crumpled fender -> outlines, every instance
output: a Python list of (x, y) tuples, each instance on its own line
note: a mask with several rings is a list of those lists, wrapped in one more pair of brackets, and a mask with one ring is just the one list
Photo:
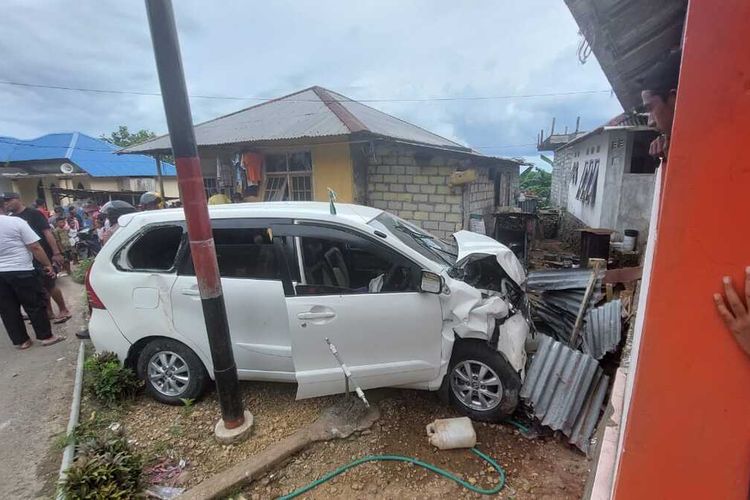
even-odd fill
[[(442, 293), (440, 297), (443, 314), (442, 343), (442, 356), (439, 377), (429, 385), (431, 389), (437, 389), (447, 372), (456, 336), (465, 339), (471, 338), (488, 341), (491, 337), (497, 321), (507, 317), (510, 312), (509, 305), (497, 292), (477, 289), (463, 282), (448, 277), (445, 284), (450, 293)], [(518, 312), (506, 320), (500, 328), (497, 350), (504, 355), (514, 369), (521, 374), (523, 380), (526, 361), (525, 342), (529, 329), (524, 317)], [(483, 297), (483, 293), (490, 296)]]
[(441, 295), (443, 313), (444, 329), (446, 326), (462, 338), (471, 338), (488, 339), (494, 330), (496, 321), (509, 315), (509, 306), (499, 295), (492, 295), (488, 297), (482, 297), (481, 291), (463, 282), (451, 279), (448, 285), (450, 293)]

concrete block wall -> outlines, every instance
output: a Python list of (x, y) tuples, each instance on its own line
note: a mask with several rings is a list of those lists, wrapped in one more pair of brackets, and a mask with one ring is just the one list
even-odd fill
[[(407, 146), (383, 143), (377, 145), (367, 158), (367, 204), (390, 212), (421, 227), (440, 238), (448, 238), (452, 233), (468, 227), (469, 213), (479, 213), (485, 216), (485, 226), (489, 232), (492, 227), (491, 215), (495, 207), (495, 182), (490, 173), (490, 167), (474, 165), (471, 159), (463, 155), (421, 150)], [(449, 178), (454, 171), (472, 168), (477, 171), (477, 180), (464, 186), (449, 187)], [(509, 166), (497, 168), (506, 173), (503, 178), (509, 185), (506, 190), (515, 193), (518, 188), (518, 167)]]
[(550, 204), (556, 208), (563, 208), (567, 206), (568, 192), (568, 184), (570, 181), (570, 173), (574, 149), (564, 147), (555, 151), (554, 156), (550, 194)]
[(464, 215), (464, 227), (469, 228), (468, 219), (470, 214), (480, 214), (484, 217), (486, 231), (491, 234), (493, 221), (492, 216), (495, 210), (495, 186), (494, 182), (490, 177), (490, 173), (489, 168), (485, 167), (475, 168), (477, 175), (477, 179), (466, 187), (464, 192), (466, 199), (464, 206), (469, 208)]
[(379, 146), (369, 160), (368, 171), (368, 202), (372, 206), (386, 210), (419, 226), (441, 238), (447, 237), (462, 227), (462, 190), (460, 186), (452, 188), (448, 185), (449, 176), (457, 169), (463, 167), (460, 160), (443, 157), (433, 157), (428, 162), (418, 161), (413, 151), (404, 148), (383, 146)]

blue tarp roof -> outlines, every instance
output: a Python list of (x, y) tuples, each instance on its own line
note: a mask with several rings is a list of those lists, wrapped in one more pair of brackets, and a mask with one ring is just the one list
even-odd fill
[[(121, 148), (103, 140), (94, 138), (79, 132), (49, 134), (35, 139), (25, 140), (0, 136), (0, 163), (9, 163), (26, 161), (65, 160), (76, 165), (93, 177), (126, 177), (157, 176), (154, 158), (144, 155), (118, 155), (114, 153)], [(164, 176), (176, 176), (176, 171), (174, 165), (162, 163), (162, 171)]]

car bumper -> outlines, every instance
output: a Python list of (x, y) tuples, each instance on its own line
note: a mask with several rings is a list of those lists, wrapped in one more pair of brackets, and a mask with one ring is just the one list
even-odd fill
[(132, 344), (124, 337), (112, 318), (108, 311), (100, 309), (92, 309), (91, 316), (89, 322), (89, 334), (97, 352), (112, 352), (116, 354), (121, 362), (126, 359)]

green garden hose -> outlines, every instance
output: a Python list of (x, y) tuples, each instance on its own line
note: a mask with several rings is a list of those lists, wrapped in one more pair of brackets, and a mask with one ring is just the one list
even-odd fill
[(485, 495), (492, 495), (498, 493), (503, 489), (505, 482), (505, 473), (501, 466), (495, 462), (492, 458), (486, 455), (476, 448), (471, 448), (472, 452), (484, 460), (492, 466), (498, 474), (499, 480), (497, 484), (491, 489), (484, 489), (473, 485), (450, 473), (431, 464), (419, 460), (415, 458), (397, 455), (370, 455), (360, 458), (340, 467), (303, 487), (279, 498), (279, 500), (289, 500), (297, 497), (311, 490), (337, 476), (353, 468), (365, 463), (383, 461), (407, 462), (431, 471), (455, 482), (467, 489), (473, 492)]
[[(382, 461), (389, 462), (407, 462), (431, 471), (457, 483), (469, 490), (476, 493), (486, 495), (493, 495), (499, 493), (505, 485), (505, 472), (502, 467), (486, 454), (475, 448), (471, 448), (472, 452), (491, 465), (498, 474), (499, 478), (497, 485), (490, 489), (485, 489), (475, 486), (448, 472), (433, 465), (419, 460), (415, 458), (398, 455), (368, 455), (344, 465), (326, 474), (320, 478), (286, 495), (279, 497), (278, 500), (291, 500), (313, 489), (339, 475), (349, 470), (365, 463)], [(516, 427), (524, 433), (530, 431), (524, 425), (514, 420), (504, 421)]]

